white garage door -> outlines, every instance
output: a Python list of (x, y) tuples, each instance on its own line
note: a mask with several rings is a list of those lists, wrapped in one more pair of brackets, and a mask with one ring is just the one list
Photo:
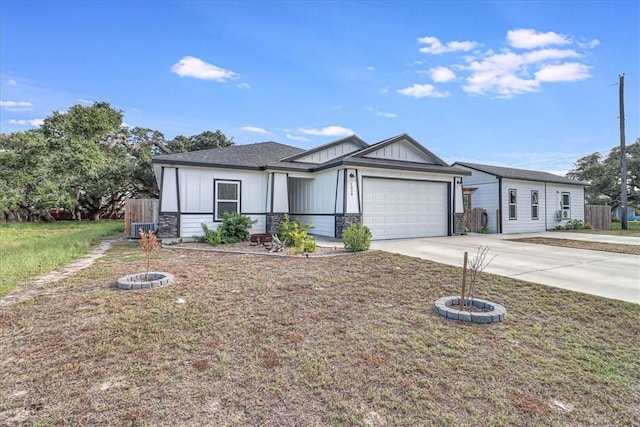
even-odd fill
[(441, 236), (446, 236), (448, 232), (448, 196), (446, 183), (391, 179), (373, 178), (363, 178), (363, 223), (371, 229), (374, 240), (385, 239)]

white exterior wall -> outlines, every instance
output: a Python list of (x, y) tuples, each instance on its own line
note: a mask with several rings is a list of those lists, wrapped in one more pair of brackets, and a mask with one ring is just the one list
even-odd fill
[(310, 163), (318, 164), (323, 163), (335, 158), (351, 153), (360, 149), (361, 147), (357, 144), (351, 141), (347, 141), (340, 144), (331, 146), (325, 149), (307, 155), (295, 160), (295, 162)]
[(472, 195), (471, 200), (472, 208), (482, 208), (487, 212), (488, 220), (487, 227), (491, 233), (497, 233), (497, 216), (496, 212), (499, 207), (498, 201), (499, 189), (498, 180), (495, 176), (459, 166), (458, 167), (471, 171), (473, 175), (463, 177), (463, 181), (464, 187), (478, 188)]
[(561, 195), (564, 191), (570, 193), (571, 207), (571, 220), (580, 220), (584, 222), (584, 187), (580, 186), (567, 185), (548, 183), (546, 190), (547, 208), (546, 206), (547, 224), (547, 229), (553, 229), (557, 226), (565, 226), (569, 221), (569, 219), (563, 220), (556, 220), (556, 211), (561, 210)]
[[(544, 182), (524, 181), (507, 179), (503, 179), (502, 204), (503, 228), (502, 232), (506, 234), (511, 233), (541, 232), (547, 229), (545, 186)], [(509, 219), (509, 189), (515, 189), (517, 193), (516, 215), (518, 219), (512, 220)], [(539, 196), (538, 219), (534, 220), (531, 216), (531, 191), (538, 191)]]
[(292, 214), (335, 214), (336, 202), (337, 171), (333, 170), (317, 174), (313, 179), (294, 179), (290, 180), (290, 189), (289, 194), (296, 197), (290, 197), (291, 203), (290, 208)]
[(289, 212), (288, 191), (288, 179), (286, 173), (273, 173), (273, 207), (266, 210), (272, 212), (278, 213)]
[[(204, 235), (202, 224), (206, 224), (210, 229), (214, 230), (223, 223), (213, 221), (213, 214), (182, 214), (180, 217), (180, 237), (185, 238), (199, 237)], [(251, 233), (264, 233), (266, 229), (266, 215), (247, 215), (253, 220), (257, 220), (250, 230)]]
[(293, 219), (299, 218), (304, 226), (309, 223), (313, 223), (313, 228), (310, 229), (308, 233), (314, 235), (333, 237), (335, 236), (335, 217), (332, 215), (302, 215), (298, 216), (293, 216)]
[(412, 144), (404, 140), (388, 145), (365, 155), (364, 157), (397, 160), (430, 164), (434, 164), (435, 162)]
[(229, 180), (241, 182), (240, 207), (241, 213), (266, 213), (266, 205), (267, 174), (256, 171), (250, 171), (196, 168), (189, 168), (181, 167), (179, 171), (180, 205), (182, 213), (214, 213), (214, 180)]
[(176, 182), (176, 168), (164, 167), (164, 173), (161, 172), (161, 179), (163, 180), (160, 207), (161, 212), (179, 212), (178, 197), (178, 188)]

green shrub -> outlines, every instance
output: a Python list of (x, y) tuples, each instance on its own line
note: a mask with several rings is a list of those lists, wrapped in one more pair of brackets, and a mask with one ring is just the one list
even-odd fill
[(358, 224), (352, 224), (344, 231), (342, 236), (345, 249), (352, 252), (369, 250), (372, 236), (370, 229), (366, 226)]
[(489, 234), (489, 230), (488, 227), (484, 226), (482, 228), (481, 226), (480, 232), (483, 234)]
[(202, 223), (201, 225), (205, 234), (197, 239), (201, 243), (207, 243), (213, 246), (216, 246), (222, 243), (222, 236), (220, 227), (214, 230), (209, 229), (206, 224)]
[(306, 253), (310, 253), (315, 252), (316, 248), (316, 243), (315, 239), (311, 236), (307, 236), (304, 241), (303, 247), (303, 251)]
[(251, 225), (257, 221), (252, 221), (250, 217), (237, 213), (224, 212), (223, 217), (223, 221), (216, 230), (210, 230), (206, 224), (201, 224), (205, 235), (199, 238), (199, 242), (203, 243), (207, 243), (214, 246), (221, 244), (232, 244), (249, 240)]
[(309, 223), (303, 226), (299, 217), (292, 221), (285, 213), (285, 219), (280, 228), (277, 234), (281, 242), (287, 247), (303, 247), (304, 238), (306, 237), (309, 229), (313, 228), (313, 223)]
[(224, 243), (234, 243), (248, 241), (250, 237), (250, 230), (252, 225), (256, 222), (249, 217), (236, 212), (225, 212), (223, 215), (223, 223), (217, 228), (221, 229), (222, 241)]

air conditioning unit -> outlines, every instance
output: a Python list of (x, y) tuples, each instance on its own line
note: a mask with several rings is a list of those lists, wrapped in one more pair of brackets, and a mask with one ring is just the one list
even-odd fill
[(557, 210), (555, 216), (558, 221), (562, 220), (563, 215), (562, 214), (562, 210)]
[(140, 230), (144, 231), (146, 233), (151, 232), (155, 232), (155, 223), (132, 223), (131, 226), (131, 238), (135, 239), (139, 239), (140, 237)]

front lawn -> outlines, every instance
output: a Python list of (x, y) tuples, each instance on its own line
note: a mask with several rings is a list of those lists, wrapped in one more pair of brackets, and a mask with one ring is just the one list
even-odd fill
[(113, 221), (106, 220), (97, 222), (81, 221), (64, 221), (52, 223), (12, 223), (0, 226), (0, 253), (2, 257), (0, 264), (0, 298), (13, 290), (18, 284), (26, 279), (50, 272), (88, 253), (90, 246), (101, 238), (123, 232), (124, 223), (120, 221)]
[(557, 289), (487, 274), (480, 280), (478, 296), (507, 306), (507, 322), (491, 325), (471, 325), (440, 318), (431, 306), (438, 297), (457, 294), (461, 269), (414, 258), (375, 251), (351, 256), (296, 258), (163, 249), (153, 254), (152, 269), (174, 273), (175, 284), (154, 290), (119, 291), (114, 288), (117, 277), (145, 270), (137, 247), (122, 242), (92, 266), (61, 282), (46, 295), (4, 308), (0, 321), (0, 371), (0, 424), (75, 425), (243, 425), (247, 426), (422, 425), (640, 425), (640, 306)]

